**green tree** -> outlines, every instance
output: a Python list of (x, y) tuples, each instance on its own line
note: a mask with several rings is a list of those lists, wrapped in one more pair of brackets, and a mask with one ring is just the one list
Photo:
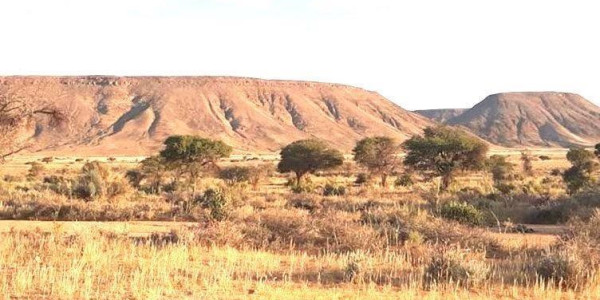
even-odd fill
[(152, 156), (145, 159), (141, 162), (140, 171), (142, 175), (144, 180), (150, 185), (150, 191), (157, 194), (161, 193), (161, 188), (163, 181), (167, 168), (165, 161), (161, 156)]
[(232, 151), (232, 147), (219, 140), (216, 140), (187, 135), (183, 136), (178, 135), (167, 138), (164, 143), (165, 149), (160, 152), (160, 156), (173, 168), (179, 170), (181, 173), (189, 175), (189, 186), (193, 186), (193, 192), (195, 192), (195, 184), (201, 173), (206, 170), (216, 169), (218, 160), (225, 157), (229, 157)]
[(423, 171), (442, 178), (441, 189), (443, 191), (447, 190), (453, 179), (457, 171), (476, 170), (482, 169), (486, 160), (486, 155), (489, 147), (479, 139), (469, 135), (463, 131), (443, 126), (425, 128), (423, 136), (415, 136), (404, 142), (403, 146), (407, 152), (404, 162), (404, 164), (417, 170)]
[(308, 139), (294, 142), (288, 145), (281, 150), (281, 160), (277, 167), (280, 173), (294, 172), (296, 176), (296, 184), (299, 186), (304, 175), (315, 172), (319, 170), (324, 170), (334, 168), (342, 165), (344, 160), (342, 153), (335, 149), (330, 148), (327, 144), (322, 141), (314, 139)]
[(399, 147), (391, 137), (379, 136), (377, 137), (370, 137), (360, 140), (353, 149), (354, 159), (357, 163), (365, 167), (373, 174), (380, 176), (382, 185), (385, 187), (387, 178), (394, 170), (398, 165), (397, 153)]
[(239, 183), (246, 182), (250, 181), (251, 176), (253, 171), (251, 167), (241, 166), (232, 166), (225, 168), (221, 169), (219, 173), (219, 178), (225, 181), (229, 185), (234, 185)]
[(567, 190), (569, 194), (573, 194), (585, 187), (591, 185), (594, 181), (593, 174), (598, 168), (598, 164), (595, 160), (595, 154), (582, 148), (573, 148), (568, 151), (566, 156), (572, 166), (564, 172), (563, 179), (567, 186)]

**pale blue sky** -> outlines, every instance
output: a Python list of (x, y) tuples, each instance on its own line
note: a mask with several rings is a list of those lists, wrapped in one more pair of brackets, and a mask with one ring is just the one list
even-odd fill
[(600, 67), (598, 34), (600, 30), (599, 6), (595, 1), (513, 0), (494, 1), (472, 0), (428, 0), (416, 1), (372, 0), (368, 1), (350, 0), (208, 0), (204, 1), (130, 0), (79, 1), (75, 0), (9, 0), (0, 2), (0, 75), (74, 75), (95, 74), (118, 75), (224, 75), (279, 79), (311, 80), (349, 84), (377, 91), (407, 109), (469, 107), (489, 94), (499, 92), (553, 90), (579, 93), (596, 103), (600, 103), (600, 86), (597, 73)]

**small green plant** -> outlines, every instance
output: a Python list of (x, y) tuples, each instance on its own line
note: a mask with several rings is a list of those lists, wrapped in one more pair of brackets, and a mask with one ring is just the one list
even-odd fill
[(329, 183), (324, 186), (323, 191), (323, 195), (326, 196), (342, 196), (346, 194), (346, 187), (342, 185), (336, 185)]
[(440, 213), (442, 217), (448, 219), (457, 221), (464, 224), (475, 225), (480, 225), (483, 220), (483, 215), (477, 208), (470, 204), (452, 201), (444, 204), (441, 208)]

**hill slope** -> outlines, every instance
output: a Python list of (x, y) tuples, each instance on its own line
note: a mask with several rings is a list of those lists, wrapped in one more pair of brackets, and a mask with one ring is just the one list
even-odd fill
[(430, 109), (428, 110), (419, 110), (413, 111), (416, 113), (440, 123), (444, 123), (451, 119), (460, 115), (469, 109)]
[(34, 140), (34, 149), (55, 149), (60, 151), (104, 155), (147, 154), (157, 151), (166, 137), (175, 134), (192, 134), (221, 139), (241, 151), (278, 151), (281, 146), (299, 139), (314, 137), (323, 139), (348, 152), (359, 138), (372, 135), (387, 135), (403, 140), (416, 133), (420, 133), (424, 127), (432, 123), (426, 118), (403, 109), (376, 93), (353, 87), (335, 84), (289, 81), (274, 81), (244, 78), (218, 77), (122, 77), (88, 76), (84, 77), (0, 77), (0, 93), (10, 93), (32, 101), (43, 99), (52, 101), (67, 113), (67, 122), (57, 127), (51, 125), (43, 119), (39, 119), (31, 127), (28, 133)]
[(554, 146), (591, 145), (600, 141), (600, 108), (580, 96), (575, 94), (551, 92), (530, 92), (526, 93), (502, 93), (489, 96), (469, 110), (447, 121), (451, 125), (461, 125), (471, 130), (476, 134), (492, 143), (504, 146)]

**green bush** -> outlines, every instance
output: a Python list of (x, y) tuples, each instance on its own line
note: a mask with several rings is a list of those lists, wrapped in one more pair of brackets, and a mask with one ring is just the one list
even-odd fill
[(324, 186), (323, 191), (323, 195), (326, 196), (342, 196), (346, 194), (346, 187), (342, 185), (336, 185), (329, 183)]
[(205, 190), (202, 196), (196, 199), (194, 204), (198, 204), (205, 208), (209, 209), (211, 219), (217, 221), (221, 221), (226, 219), (229, 214), (229, 210), (230, 200), (228, 196), (222, 190), (218, 189), (214, 189), (210, 188), (210, 189)]
[(232, 185), (240, 183), (249, 181), (252, 173), (250, 167), (240, 166), (230, 166), (232, 167), (223, 168), (219, 173), (219, 178), (225, 181), (228, 185)]
[(448, 219), (457, 221), (464, 224), (475, 225), (480, 225), (483, 220), (483, 214), (478, 210), (474, 206), (467, 203), (461, 203), (452, 201), (444, 204), (441, 208), (440, 213), (442, 217)]

